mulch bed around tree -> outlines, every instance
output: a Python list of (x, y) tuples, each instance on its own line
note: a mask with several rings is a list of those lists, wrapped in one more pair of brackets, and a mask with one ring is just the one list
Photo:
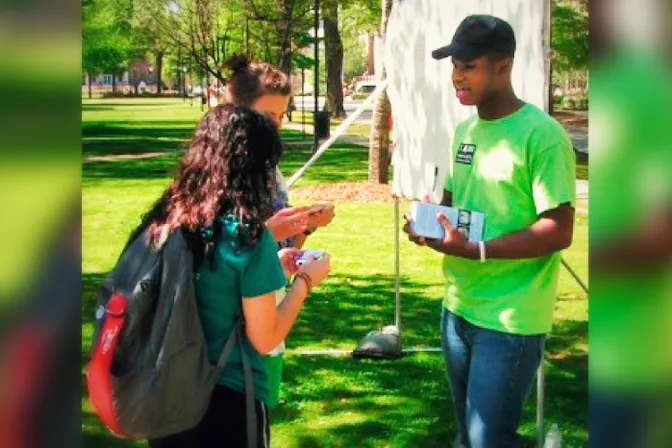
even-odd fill
[(349, 202), (360, 203), (383, 202), (393, 202), (394, 199), (391, 191), (391, 184), (383, 184), (364, 182), (340, 182), (312, 186), (291, 188), (289, 192), (290, 200), (304, 200), (314, 202)]
[[(321, 202), (344, 203), (389, 203), (393, 202), (394, 198), (391, 191), (391, 184), (381, 184), (365, 182), (343, 182), (339, 183), (331, 183), (317, 186), (293, 188), (289, 190), (290, 202), (298, 200), (313, 203)], [(583, 213), (588, 213), (588, 201), (587, 197), (582, 197), (577, 199), (577, 209)], [(408, 199), (402, 198), (400, 203), (405, 204)]]
[[(391, 184), (383, 184), (364, 182), (342, 182), (338, 183), (331, 183), (306, 187), (299, 187), (290, 189), (290, 199), (313, 202), (347, 202), (360, 203), (383, 202), (393, 202), (394, 199), (392, 195)], [(569, 111), (560, 111), (553, 114), (558, 121), (565, 126), (588, 126), (588, 118)]]

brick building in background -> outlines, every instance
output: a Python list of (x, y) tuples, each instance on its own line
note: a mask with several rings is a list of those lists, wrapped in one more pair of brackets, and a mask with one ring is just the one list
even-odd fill
[[(106, 92), (133, 93), (141, 93), (144, 91), (156, 92), (156, 75), (153, 65), (149, 62), (142, 58), (137, 58), (129, 64), (129, 68), (120, 75), (104, 74), (95, 75), (91, 77), (91, 88), (94, 93)], [(87, 95), (89, 87), (89, 75), (85, 73), (82, 76), (82, 93)]]

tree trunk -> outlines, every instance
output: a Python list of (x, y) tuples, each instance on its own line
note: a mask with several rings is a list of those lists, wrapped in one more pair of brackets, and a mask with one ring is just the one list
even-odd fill
[(295, 5), (295, 0), (282, 0), (283, 27), (284, 27), (283, 31), (280, 37), (280, 48), (279, 67), (284, 73), (291, 77), (292, 63), (292, 50), (291, 46), (294, 24), (294, 19), (293, 17)]
[(369, 182), (378, 183), (387, 183), (389, 176), (389, 130), (388, 126), (391, 109), (390, 103), (386, 91), (383, 91), (374, 103), (370, 138), (369, 159), (369, 171), (368, 178)]
[[(375, 101), (372, 119), (369, 154), (369, 182), (380, 183), (387, 183), (389, 175), (389, 121), (391, 110), (389, 99), (385, 89)], [(381, 27), (381, 46), (385, 39), (387, 23), (392, 5), (392, 0), (382, 0), (383, 15)], [(386, 80), (386, 72), (384, 61), (380, 62), (381, 71), (379, 79)]]
[(116, 92), (116, 73), (114, 70), (112, 73), (112, 91), (113, 93)]
[(156, 57), (156, 73), (157, 93), (159, 96), (162, 92), (162, 75), (163, 61), (164, 55), (163, 51), (158, 51)]
[(368, 33), (367, 58), (367, 75), (373, 75), (375, 70), (374, 56), (375, 52), (375, 37), (373, 33)]
[(323, 16), (325, 43), (326, 76), (327, 86), (327, 95), (324, 110), (330, 111), (333, 117), (341, 118), (345, 117), (345, 113), (343, 105), (342, 77), (343, 59), (343, 46), (338, 27), (338, 6), (335, 1), (329, 0), (324, 3), (322, 11)]
[[(292, 85), (292, 57), (291, 48), (286, 52), (281, 53), (280, 68), (289, 78), (290, 85)], [(290, 93), (290, 99), (288, 105), (288, 118), (291, 123), (292, 120), (292, 111), (294, 107), (294, 103), (293, 94)]]
[(283, 72), (289, 76), (291, 76), (291, 67), (292, 63), (291, 58), (291, 53), (288, 51), (282, 53), (280, 62), (279, 67)]
[(92, 74), (90, 73), (87, 74), (88, 82), (88, 93), (89, 99), (92, 99)]

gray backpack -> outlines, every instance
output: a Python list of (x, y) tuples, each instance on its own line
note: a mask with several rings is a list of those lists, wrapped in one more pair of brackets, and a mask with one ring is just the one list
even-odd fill
[(164, 437), (196, 427), (207, 412), (212, 393), (235, 343), (240, 347), (245, 378), (248, 447), (257, 448), (257, 434), (252, 373), (249, 358), (242, 346), (243, 330), (242, 318), (227, 341), (216, 365), (210, 365), (194, 292), (192, 255), (181, 231), (173, 232), (159, 250), (152, 249), (148, 243), (148, 232), (145, 231), (127, 247), (114, 269), (102, 283), (96, 315), (97, 322), (92, 355), (87, 374), (87, 383), (90, 400), (101, 421), (117, 436), (133, 439)]

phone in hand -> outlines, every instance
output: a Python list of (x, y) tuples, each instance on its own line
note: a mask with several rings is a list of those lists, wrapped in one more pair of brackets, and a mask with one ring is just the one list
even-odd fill
[(299, 257), (296, 262), (297, 265), (300, 266), (311, 260), (315, 259), (315, 260), (323, 258), (326, 254), (326, 252), (318, 250), (307, 250), (302, 252), (302, 253)]
[(315, 204), (311, 206), (310, 207), (308, 211), (309, 216), (317, 214), (322, 212), (326, 210), (331, 207), (332, 207), (332, 205), (327, 203), (321, 203), (319, 204)]

